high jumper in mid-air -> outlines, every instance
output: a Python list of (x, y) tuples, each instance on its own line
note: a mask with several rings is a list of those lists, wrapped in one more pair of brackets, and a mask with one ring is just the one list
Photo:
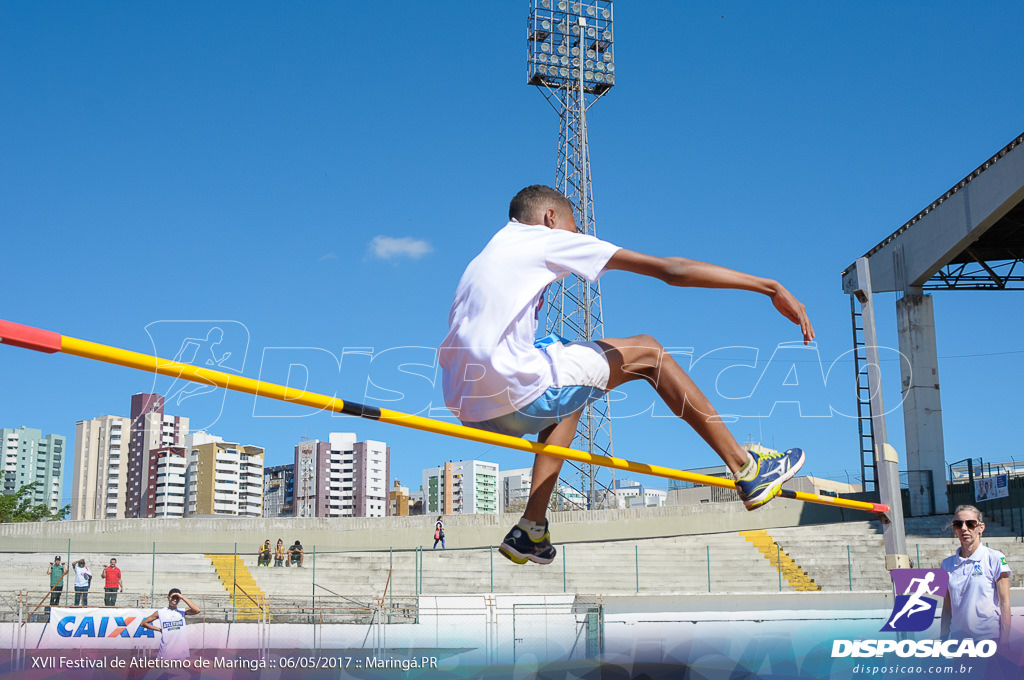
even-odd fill
[[(774, 498), (801, 467), (805, 458), (802, 449), (746, 451), (739, 445), (704, 394), (657, 340), (648, 335), (569, 343), (555, 334), (536, 340), (539, 312), (547, 286), (573, 273), (593, 282), (607, 271), (620, 270), (655, 278), (677, 287), (725, 288), (758, 292), (768, 296), (780, 314), (799, 325), (805, 345), (815, 337), (804, 306), (778, 281), (680, 257), (657, 257), (621, 248), (592, 236), (578, 233), (571, 203), (559, 191), (538, 184), (522, 189), (510, 202), (508, 222), (468, 266), (459, 283), (449, 317), (449, 331), (440, 351), (446, 405), (465, 426), (518, 437), (537, 433), (539, 443), (568, 447), (574, 438), (582, 408), (611, 390), (636, 379), (648, 380), (671, 411), (688, 423), (721, 458), (736, 478), (736, 488), (747, 509), (757, 508)], [(563, 461), (559, 457), (535, 456), (530, 493), (523, 517), (504, 539), (499, 551), (514, 562), (549, 564), (557, 553), (551, 543), (546, 513)]]

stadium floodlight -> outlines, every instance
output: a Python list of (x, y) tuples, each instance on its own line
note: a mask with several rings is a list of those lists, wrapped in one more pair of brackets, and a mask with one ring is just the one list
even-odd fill
[[(603, 62), (607, 66), (614, 63), (614, 53), (612, 20), (613, 16), (611, 0), (587, 0), (583, 2), (544, 0), (531, 0), (531, 9), (528, 24), (528, 80), (530, 84), (555, 90), (580, 87), (580, 62), (574, 58), (584, 57), (589, 60)], [(589, 65), (582, 72), (582, 89), (585, 94), (604, 95), (615, 82), (606, 78), (597, 79), (596, 74), (606, 69), (596, 70)], [(568, 70), (545, 68), (543, 73), (538, 66), (554, 63), (546, 55), (567, 56), (574, 59), (560, 61), (561, 66), (573, 66), (578, 68)]]
[[(568, 198), (573, 207), (578, 229), (581, 233), (596, 235), (587, 125), (587, 109), (615, 85), (612, 0), (530, 0), (531, 7), (527, 26), (527, 82), (537, 87), (559, 115), (558, 159), (554, 186)], [(550, 286), (545, 294), (545, 330), (573, 341), (591, 341), (604, 337), (600, 282), (591, 283), (577, 276), (570, 276)], [(606, 396), (585, 408), (579, 422), (577, 433), (580, 448), (596, 455), (612, 455), (610, 407)], [(618, 500), (609, 487), (614, 487), (614, 470), (611, 484), (603, 483), (593, 465), (583, 465), (571, 480), (566, 467), (558, 488), (573, 487), (589, 508), (615, 507)]]

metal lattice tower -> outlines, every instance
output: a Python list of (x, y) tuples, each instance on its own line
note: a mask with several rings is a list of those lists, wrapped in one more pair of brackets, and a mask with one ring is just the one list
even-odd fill
[[(528, 28), (527, 82), (537, 87), (559, 115), (558, 153), (555, 185), (572, 203), (579, 233), (596, 236), (593, 193), (586, 118), (587, 110), (613, 86), (615, 81), (611, 0), (531, 0)], [(600, 284), (572, 275), (548, 287), (545, 295), (546, 311), (545, 329), (572, 341), (589, 341), (604, 337)], [(576, 438), (576, 447), (594, 454), (609, 456), (613, 454), (609, 402), (607, 396), (589, 405), (581, 415)], [(566, 483), (581, 494), (588, 509), (614, 503), (614, 496), (598, 478), (595, 466), (574, 464), (577, 474)]]

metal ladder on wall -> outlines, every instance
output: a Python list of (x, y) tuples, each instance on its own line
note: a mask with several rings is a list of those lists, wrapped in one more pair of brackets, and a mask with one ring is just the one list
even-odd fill
[(856, 381), (857, 417), (861, 462), (862, 491), (876, 490), (878, 486), (877, 469), (875, 462), (875, 440), (871, 417), (870, 392), (866, 367), (867, 361), (862, 315), (855, 296), (850, 295)]

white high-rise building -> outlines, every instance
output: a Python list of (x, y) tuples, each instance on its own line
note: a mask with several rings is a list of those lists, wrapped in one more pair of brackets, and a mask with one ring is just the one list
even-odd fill
[(390, 450), (385, 442), (369, 440), (358, 443), (356, 433), (329, 433), (328, 441), (310, 440), (303, 441), (295, 447), (294, 480), (294, 513), (300, 517), (385, 517), (388, 509)]
[(126, 417), (107, 415), (76, 422), (74, 467), (70, 518), (74, 520), (121, 519), (126, 517), (125, 511), (128, 488), (128, 441), (131, 430), (131, 420)]
[(159, 518), (175, 517), (180, 518), (185, 516), (187, 496), (187, 484), (188, 458), (185, 447), (166, 447), (150, 452), (154, 459), (150, 464), (155, 467), (156, 473), (154, 489), (155, 506), (153, 516)]
[(354, 456), (354, 487), (353, 491), (354, 517), (384, 517), (388, 515), (390, 449), (384, 442), (371, 440), (355, 443)]

